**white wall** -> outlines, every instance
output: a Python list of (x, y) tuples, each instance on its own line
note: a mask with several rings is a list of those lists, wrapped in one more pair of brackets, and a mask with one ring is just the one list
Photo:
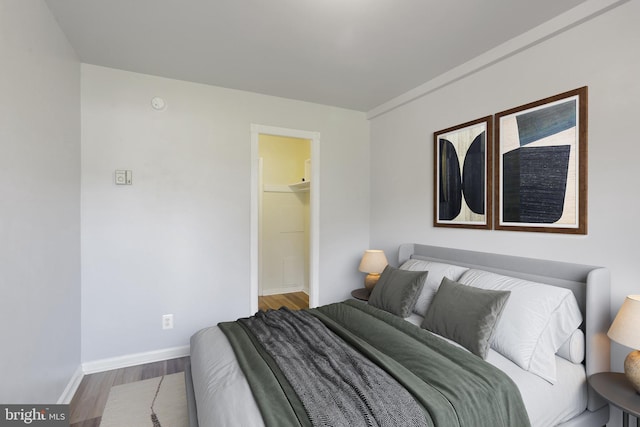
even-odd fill
[[(640, 88), (640, 27), (636, 24), (640, 11), (640, 2), (632, 1), (456, 82), (376, 118), (371, 121), (371, 187), (376, 192), (371, 198), (371, 245), (386, 250), (391, 259), (396, 257), (397, 244), (411, 242), (607, 266), (612, 272), (611, 308), (613, 317), (627, 294), (640, 293), (640, 283), (637, 279), (640, 201), (637, 174), (640, 155), (640, 135), (638, 131)], [(433, 227), (433, 132), (585, 85), (589, 86), (589, 234), (580, 236), (502, 231), (460, 230)], [(612, 364), (615, 370), (621, 370), (626, 349), (614, 344)]]
[[(82, 64), (82, 358), (84, 362), (189, 344), (187, 339), (199, 328), (250, 314), (250, 124), (257, 124), (320, 132), (320, 207), (320, 304), (346, 298), (362, 279), (357, 269), (358, 256), (368, 247), (369, 221), (368, 124), (364, 113)], [(133, 186), (113, 185), (114, 169), (132, 169)], [(175, 329), (161, 331), (161, 314), (175, 314)], [(164, 111), (154, 111), (149, 104), (154, 96), (163, 97), (168, 105)]]
[(4, 0), (0, 4), (0, 57), (2, 61), (0, 84), (0, 235), (0, 336), (3, 344), (0, 353), (0, 403), (56, 403), (80, 362), (80, 209), (79, 205), (80, 173), (80, 64), (43, 1)]

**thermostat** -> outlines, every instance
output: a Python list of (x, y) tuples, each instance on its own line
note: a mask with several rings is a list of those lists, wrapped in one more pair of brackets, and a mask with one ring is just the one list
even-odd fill
[(118, 185), (131, 185), (132, 183), (132, 171), (130, 170), (116, 170), (115, 173), (115, 184)]

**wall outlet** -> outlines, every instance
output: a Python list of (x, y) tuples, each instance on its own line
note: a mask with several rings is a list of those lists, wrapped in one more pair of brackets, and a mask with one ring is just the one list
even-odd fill
[(167, 329), (173, 329), (174, 326), (173, 321), (173, 314), (166, 314), (162, 316), (162, 329), (166, 330)]

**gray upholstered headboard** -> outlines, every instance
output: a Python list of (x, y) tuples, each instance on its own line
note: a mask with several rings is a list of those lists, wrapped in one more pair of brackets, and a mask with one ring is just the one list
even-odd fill
[[(585, 363), (587, 375), (610, 370), (610, 341), (606, 335), (610, 322), (610, 276), (608, 268), (554, 261), (495, 254), (448, 248), (416, 244), (404, 244), (399, 247), (398, 258), (400, 265), (409, 259), (420, 259), (464, 266), (570, 289), (575, 295), (585, 320), (582, 326), (586, 336), (586, 358)], [(603, 406), (604, 402), (590, 389), (588, 409), (593, 411)]]

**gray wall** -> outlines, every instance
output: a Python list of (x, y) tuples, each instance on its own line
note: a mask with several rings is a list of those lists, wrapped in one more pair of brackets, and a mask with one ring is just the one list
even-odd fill
[[(362, 275), (357, 271), (358, 259), (368, 245), (369, 221), (368, 124), (365, 113), (82, 64), (82, 358), (85, 362), (187, 345), (190, 335), (200, 328), (250, 314), (250, 173), (251, 123), (320, 133), (320, 304), (347, 298), (351, 290), (361, 285)], [(133, 186), (117, 186), (112, 182), (115, 169), (132, 169)], [(161, 315), (169, 313), (175, 315), (175, 329), (161, 330)], [(155, 95), (164, 98), (168, 107), (162, 111), (152, 110), (150, 102)]]
[(79, 206), (80, 172), (80, 64), (44, 3), (40, 1), (4, 0), (0, 4), (0, 56), (2, 60), (2, 77), (0, 81), (0, 219), (0, 317), (0, 338), (2, 342), (0, 361), (0, 403), (55, 403), (80, 363), (80, 210)]
[[(386, 250), (393, 259), (398, 243), (411, 242), (607, 266), (612, 272), (611, 307), (613, 317), (626, 295), (640, 293), (640, 283), (637, 278), (640, 198), (637, 174), (640, 156), (640, 137), (638, 131), (640, 88), (640, 27), (636, 24), (640, 11), (640, 1), (631, 1), (543, 42), (372, 120), (371, 125), (371, 188), (375, 188), (376, 196), (371, 198), (371, 244)], [(502, 231), (464, 230), (433, 227), (433, 132), (585, 85), (589, 86), (589, 235), (580, 236)], [(624, 357), (629, 350), (613, 343), (613, 369), (621, 370)]]

